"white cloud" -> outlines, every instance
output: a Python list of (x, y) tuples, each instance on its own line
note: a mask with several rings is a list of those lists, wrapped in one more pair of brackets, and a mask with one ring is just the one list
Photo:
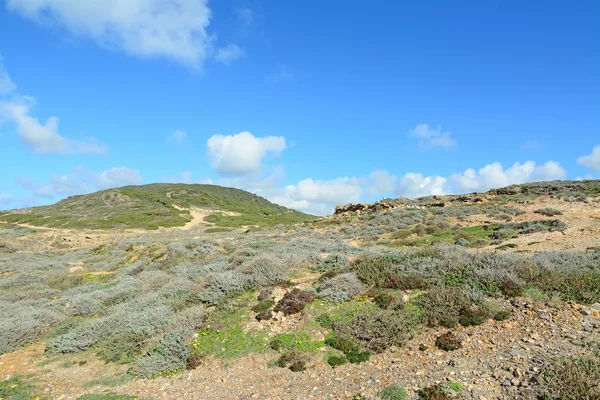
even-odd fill
[(600, 172), (600, 145), (595, 146), (590, 155), (583, 156), (578, 158), (577, 161), (578, 164), (585, 166), (593, 171)]
[(431, 127), (427, 124), (419, 124), (414, 129), (409, 131), (409, 136), (418, 139), (419, 143), (423, 148), (428, 149), (439, 147), (440, 148), (449, 149), (457, 145), (456, 141), (451, 136), (450, 132), (445, 131), (439, 126), (436, 128)]
[(0, 101), (0, 116), (5, 120), (11, 121), (15, 123), (20, 137), (33, 151), (40, 153), (106, 153), (106, 147), (97, 143), (92, 137), (86, 141), (79, 141), (65, 138), (58, 133), (58, 117), (53, 116), (48, 118), (45, 123), (40, 123), (38, 119), (30, 115), (30, 110), (35, 104), (35, 99), (27, 96), (16, 97), (8, 101)]
[(445, 193), (445, 186), (448, 179), (438, 176), (432, 176), (426, 177), (419, 173), (406, 173), (399, 181), (398, 185), (395, 189), (395, 194), (408, 197), (418, 197), (430, 195), (437, 195)]
[(173, 142), (177, 144), (182, 144), (186, 137), (187, 137), (187, 133), (184, 131), (178, 129), (168, 135), (167, 140), (169, 142)]
[(109, 170), (102, 172), (98, 178), (97, 184), (99, 188), (104, 189), (130, 185), (138, 185), (142, 183), (142, 178), (138, 170), (131, 169), (123, 166), (124, 167), (115, 167)]
[(113, 0), (93, 1), (71, 0), (7, 0), (7, 9), (16, 12), (24, 17), (46, 26), (59, 26), (75, 36), (89, 38), (102, 46), (142, 58), (153, 57), (164, 57), (192, 67), (200, 67), (209, 54), (213, 39), (207, 31), (211, 16), (211, 12), (207, 4), (207, 0)]
[(215, 55), (215, 60), (222, 63), (227, 65), (243, 57), (245, 54), (244, 50), (238, 46), (234, 44), (229, 44), (228, 46), (222, 47), (218, 49)]
[(59, 118), (51, 115), (43, 124), (29, 113), (36, 103), (35, 98), (28, 96), (22, 96), (17, 93), (11, 94), (16, 88), (4, 66), (0, 56), (0, 124), (9, 121), (15, 124), (19, 135), (26, 145), (36, 152), (41, 153), (105, 153), (108, 149), (93, 138), (88, 138), (82, 141), (65, 138), (59, 134), (58, 129)]
[(0, 96), (8, 94), (16, 90), (17, 87), (11, 79), (11, 78), (4, 66), (2, 57), (0, 55)]
[(478, 170), (470, 168), (461, 173), (454, 174), (449, 177), (431, 176), (426, 177), (418, 173), (407, 173), (401, 178), (395, 191), (396, 195), (403, 195), (409, 197), (416, 197), (428, 195), (453, 194), (472, 192), (481, 192), (514, 184), (520, 184), (530, 182), (562, 179), (566, 178), (566, 172), (556, 161), (549, 161), (540, 166), (531, 160), (522, 164), (518, 162), (506, 169), (499, 163), (489, 164)]
[(259, 172), (261, 167), (261, 160), (269, 153), (278, 154), (286, 148), (286, 142), (284, 137), (269, 136), (262, 138), (256, 137), (249, 132), (242, 132), (235, 135), (215, 135), (208, 139), (207, 144), (208, 154), (211, 165), (216, 171), (223, 174), (236, 175), (241, 175)]
[(390, 175), (388, 171), (384, 170), (374, 170), (369, 176), (368, 180), (370, 184), (366, 192), (372, 195), (379, 195), (384, 193), (393, 191), (398, 178), (394, 175)]

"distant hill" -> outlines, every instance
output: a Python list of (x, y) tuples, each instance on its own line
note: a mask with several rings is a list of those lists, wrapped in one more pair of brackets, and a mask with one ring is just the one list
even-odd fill
[(71, 196), (52, 205), (31, 208), (0, 213), (0, 221), (51, 227), (104, 229), (109, 228), (135, 228), (154, 229), (160, 227), (170, 227), (183, 226), (192, 220), (190, 210), (199, 208), (208, 212), (208, 216), (204, 220), (219, 226), (230, 227), (238, 227), (247, 225), (270, 226), (280, 224), (288, 224), (307, 221), (317, 217), (274, 204), (259, 196), (242, 190), (212, 185), (190, 184), (152, 184), (137, 186), (127, 186), (84, 195)]

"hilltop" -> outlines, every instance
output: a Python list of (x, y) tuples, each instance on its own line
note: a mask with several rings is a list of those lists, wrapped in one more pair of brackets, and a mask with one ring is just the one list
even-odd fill
[(71, 196), (52, 205), (0, 213), (0, 221), (46, 227), (101, 229), (114, 228), (140, 228), (149, 229), (184, 226), (193, 219), (192, 212), (194, 209), (203, 211), (203, 221), (221, 227), (268, 226), (301, 222), (316, 218), (312, 216), (274, 204), (261, 197), (243, 190), (212, 185), (194, 184), (158, 184), (127, 186), (83, 195)]

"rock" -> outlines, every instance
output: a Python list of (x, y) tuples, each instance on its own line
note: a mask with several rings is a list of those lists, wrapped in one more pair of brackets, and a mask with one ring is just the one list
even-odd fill
[(516, 357), (520, 357), (521, 353), (521, 351), (519, 350), (512, 350), (510, 353), (511, 356)]
[(506, 379), (502, 384), (502, 386), (507, 387), (511, 386), (511, 381), (508, 379)]
[(523, 375), (522, 371), (518, 368), (517, 368), (513, 370), (513, 376), (516, 378), (521, 378)]

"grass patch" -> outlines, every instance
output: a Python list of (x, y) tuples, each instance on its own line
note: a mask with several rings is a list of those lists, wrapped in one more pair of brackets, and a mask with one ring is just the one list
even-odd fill
[(44, 400), (48, 397), (39, 396), (39, 390), (32, 384), (24, 380), (26, 377), (16, 376), (0, 382), (0, 399), (23, 400), (28, 400), (35, 399)]
[(261, 332), (256, 332), (246, 331), (242, 328), (241, 324), (249, 319), (244, 309), (224, 312), (219, 311), (212, 314), (210, 319), (211, 323), (198, 332), (198, 336), (192, 343), (192, 354), (209, 355), (219, 358), (227, 359), (239, 357), (251, 353), (262, 353), (266, 351), (267, 347), (267, 342), (265, 334)]

